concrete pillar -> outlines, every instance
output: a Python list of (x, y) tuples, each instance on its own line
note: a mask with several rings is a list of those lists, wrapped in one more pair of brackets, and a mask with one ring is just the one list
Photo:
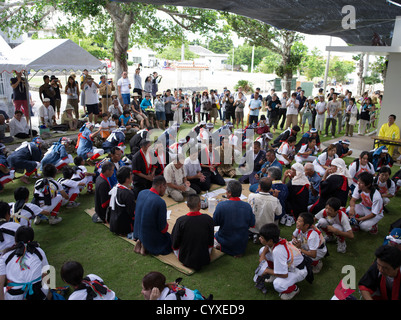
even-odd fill
[[(378, 122), (378, 132), (382, 124), (387, 123), (389, 114), (395, 114), (397, 117), (396, 122), (398, 126), (401, 126), (401, 102), (400, 98), (401, 88), (401, 83), (400, 79), (401, 71), (401, 53), (390, 53), (388, 57), (388, 66), (385, 83), (384, 84), (384, 89), (382, 105), (380, 116)], [(401, 46), (401, 17), (397, 17), (394, 28), (392, 43), (393, 47)]]

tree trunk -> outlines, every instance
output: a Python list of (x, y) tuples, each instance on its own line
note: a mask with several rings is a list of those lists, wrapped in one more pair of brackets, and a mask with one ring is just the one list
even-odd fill
[(364, 82), (363, 78), (364, 64), (365, 54), (361, 54), (360, 57), (358, 65), (358, 70), (357, 74), (358, 78), (357, 93), (357, 95), (361, 96), (363, 93), (363, 82)]
[(134, 12), (124, 11), (119, 3), (109, 2), (105, 5), (105, 8), (110, 15), (114, 23), (114, 39), (113, 50), (115, 66), (114, 80), (115, 84), (120, 77), (123, 71), (128, 71), (127, 56), (127, 52), (129, 48), (129, 35), (131, 27), (134, 22)]
[(282, 57), (281, 65), (283, 69), (282, 82), (283, 82), (282, 89), (287, 91), (289, 97), (291, 94), (291, 85), (292, 81), (293, 73), (291, 65), (291, 48), (294, 42), (294, 38), (295, 34), (294, 32), (288, 31), (283, 36)]
[(121, 76), (123, 71), (128, 71), (127, 57), (127, 53), (129, 45), (129, 41), (128, 36), (131, 24), (129, 26), (119, 23), (115, 24), (115, 28), (113, 50), (115, 65), (115, 84)]
[(289, 97), (291, 94), (291, 88), (293, 73), (290, 71), (286, 71), (288, 72), (284, 72), (282, 78), (282, 87), (283, 91), (287, 91)]

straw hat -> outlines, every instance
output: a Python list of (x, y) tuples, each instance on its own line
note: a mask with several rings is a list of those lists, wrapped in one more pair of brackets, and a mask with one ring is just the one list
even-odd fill
[(74, 107), (72, 105), (68, 104), (67, 104), (65, 109), (66, 111), (69, 110), (74, 110)]

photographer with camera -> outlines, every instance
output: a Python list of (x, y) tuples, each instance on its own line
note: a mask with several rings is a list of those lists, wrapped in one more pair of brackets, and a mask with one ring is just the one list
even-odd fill
[(102, 99), (101, 100), (102, 108), (101, 112), (103, 113), (107, 113), (108, 111), (109, 106), (113, 103), (112, 98), (112, 93), (115, 89), (115, 87), (112, 79), (107, 79), (107, 82), (106, 80), (106, 76), (102, 75), (100, 78), (101, 81), (99, 85), (99, 95), (100, 93)]

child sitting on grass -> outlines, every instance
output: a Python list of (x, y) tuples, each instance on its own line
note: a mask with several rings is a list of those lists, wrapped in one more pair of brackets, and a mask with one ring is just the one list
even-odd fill
[[(390, 177), (391, 175), (391, 169), (388, 167), (382, 167), (379, 171), (379, 175), (374, 178), (374, 183), (377, 187), (383, 199), (383, 205), (387, 206), (391, 199), (395, 196), (396, 190), (396, 186), (393, 180), (392, 181)], [(384, 206), (384, 211), (387, 212), (385, 207)]]
[(66, 205), (67, 208), (73, 208), (79, 206), (80, 203), (79, 203), (75, 201), (78, 196), (80, 192), (80, 187), (84, 187), (86, 183), (83, 181), (76, 181), (72, 179), (72, 178), (74, 174), (74, 170), (72, 167), (68, 166), (69, 167), (64, 167), (62, 171), (63, 177), (57, 180), (61, 185), (62, 186), (64, 191), (68, 194), (69, 198), (68, 200), (63, 198), (62, 202), (62, 206)]
[(11, 217), (13, 221), (21, 225), (30, 227), (32, 222), (36, 216), (49, 216), (51, 212), (44, 210), (36, 204), (28, 202), (30, 193), (27, 187), (20, 187), (14, 190), (14, 195), (15, 203), (10, 203), (11, 207)]
[(82, 156), (78, 156), (74, 158), (74, 162), (75, 166), (74, 169), (74, 173), (71, 179), (75, 181), (79, 181), (84, 182), (84, 185), (80, 186), (80, 190), (81, 192), (86, 185), (87, 188), (87, 193), (93, 193), (93, 177), (97, 174), (93, 173), (89, 173), (86, 167), (85, 166), (85, 161)]
[(60, 274), (62, 279), (74, 289), (73, 293), (69, 296), (68, 300), (118, 300), (114, 291), (110, 290), (103, 282), (101, 278), (94, 274), (89, 274), (84, 278), (84, 271), (83, 267), (79, 262), (73, 261), (67, 261), (62, 266)]
[(325, 209), (323, 209), (315, 215), (315, 221), (319, 222), (315, 225), (326, 233), (325, 241), (328, 242), (337, 239), (337, 252), (344, 253), (346, 252), (346, 245), (345, 238), (353, 239), (354, 235), (350, 224), (349, 219), (345, 212), (345, 208), (341, 207), (341, 202), (338, 198), (332, 197), (327, 200), (326, 204)]
[[(383, 200), (381, 195), (374, 184), (374, 175), (368, 172), (362, 172), (359, 176), (357, 185), (352, 195), (347, 211), (350, 218), (351, 225), (355, 231), (359, 229), (366, 231), (372, 234), (377, 234), (378, 230), (378, 223), (383, 217)], [(361, 199), (361, 203), (355, 203)]]
[(322, 259), (327, 253), (327, 249), (324, 238), (320, 230), (317, 229), (314, 225), (314, 218), (312, 214), (306, 212), (300, 214), (296, 222), (296, 228), (292, 236), (292, 243), (300, 250), (302, 254), (307, 256), (311, 258), (313, 262), (312, 261), (313, 273), (319, 273), (323, 265), (321, 258)]
[[(280, 237), (280, 229), (276, 224), (270, 223), (261, 227), (260, 232), (260, 242), (265, 246), (260, 249), (259, 266), (256, 271), (254, 280), (259, 288), (261, 282), (264, 287), (264, 279), (268, 278), (268, 281), (272, 282), (275, 290), (278, 292), (282, 300), (290, 300), (301, 291), (296, 283), (300, 282), (307, 278), (309, 282), (313, 281), (313, 276), (310, 265), (311, 259), (305, 256), (290, 242)], [(262, 288), (262, 292), (265, 292)]]
[[(43, 171), (43, 178), (36, 181), (34, 188), (34, 198), (33, 202), (44, 210), (50, 212), (49, 223), (50, 225), (56, 224), (62, 221), (62, 218), (58, 216), (58, 213), (62, 202), (62, 198), (69, 199), (68, 194), (64, 191), (62, 187), (55, 179), (57, 173), (57, 169), (54, 165), (49, 163), (44, 166)], [(40, 215), (35, 217), (34, 223), (38, 225), (41, 221)]]

